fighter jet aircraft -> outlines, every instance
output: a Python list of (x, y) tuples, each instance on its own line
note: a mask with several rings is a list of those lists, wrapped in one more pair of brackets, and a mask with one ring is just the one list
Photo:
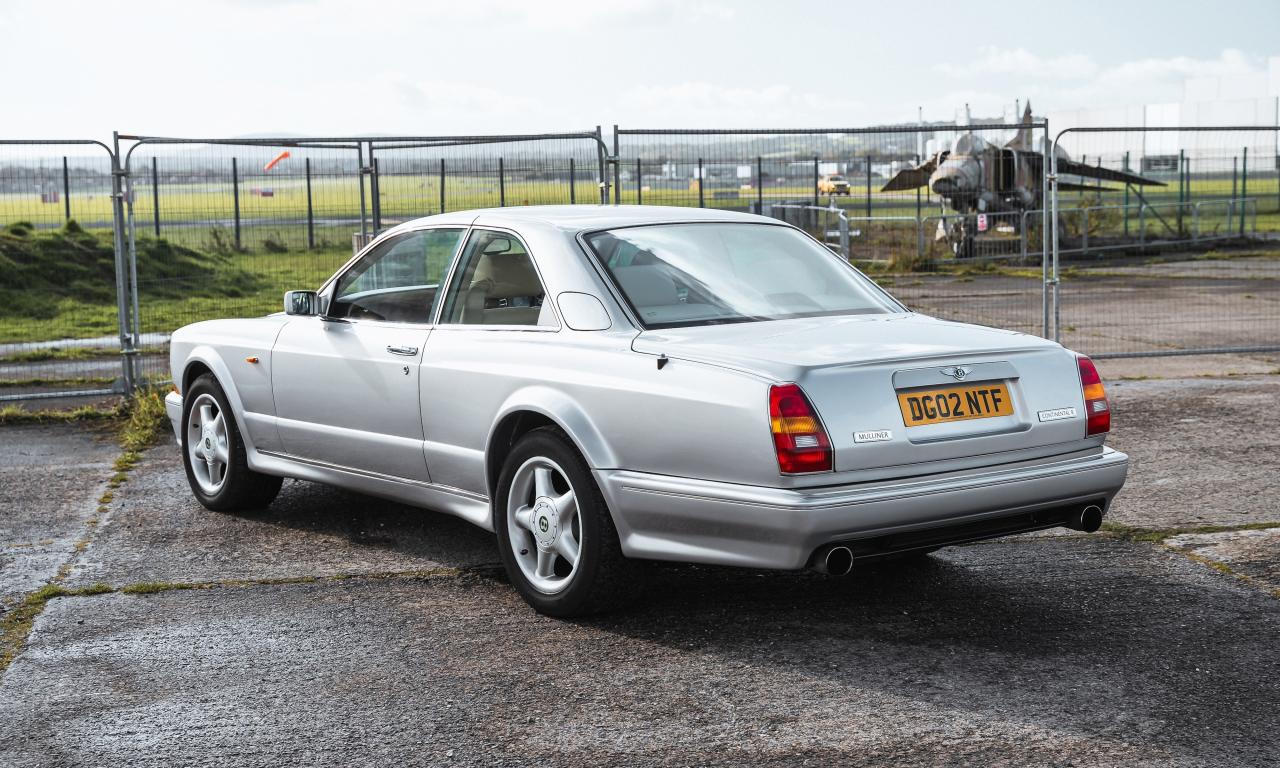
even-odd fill
[[(926, 186), (956, 212), (965, 215), (953, 219), (949, 228), (940, 222), (937, 240), (947, 238), (956, 256), (963, 258), (973, 256), (977, 214), (1017, 212), (1038, 209), (1043, 205), (1044, 154), (1033, 147), (1032, 128), (1023, 126), (1003, 147), (992, 143), (970, 130), (958, 136), (950, 148), (936, 153), (918, 166), (900, 171), (882, 187), (881, 192), (908, 190)], [(1165, 186), (1162, 182), (1127, 172), (1092, 166), (1071, 160), (1065, 151), (1058, 148), (1057, 164), (1059, 176), (1073, 176), (1140, 186), (1150, 185)], [(1108, 192), (1118, 190), (1097, 185), (1060, 181), (1057, 186), (1060, 191)], [(1033, 120), (1029, 101), (1021, 122), (1028, 126)], [(1009, 216), (1016, 223), (1023, 217)]]

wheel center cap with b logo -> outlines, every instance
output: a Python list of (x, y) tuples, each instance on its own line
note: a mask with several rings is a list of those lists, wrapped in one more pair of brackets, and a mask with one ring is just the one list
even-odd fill
[(545, 550), (552, 549), (556, 541), (559, 530), (559, 516), (558, 511), (550, 499), (540, 498), (534, 504), (532, 520), (534, 537), (539, 547)]

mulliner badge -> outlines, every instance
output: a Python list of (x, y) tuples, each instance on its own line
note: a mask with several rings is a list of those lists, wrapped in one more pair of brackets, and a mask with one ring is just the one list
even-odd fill
[(882, 441), (888, 441), (892, 439), (892, 430), (872, 430), (870, 431), (859, 431), (854, 433), (854, 437), (855, 443), (877, 442)]

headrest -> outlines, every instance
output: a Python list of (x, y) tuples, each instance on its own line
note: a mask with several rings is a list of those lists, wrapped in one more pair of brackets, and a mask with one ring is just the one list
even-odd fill
[(486, 296), (494, 298), (505, 298), (542, 295), (544, 291), (529, 256), (523, 253), (509, 253), (505, 254), (481, 254), (472, 279), (472, 286), (484, 285)]
[(657, 266), (640, 266), (618, 267), (613, 270), (614, 274), (632, 303), (639, 307), (674, 305), (680, 303), (676, 286), (673, 280)]

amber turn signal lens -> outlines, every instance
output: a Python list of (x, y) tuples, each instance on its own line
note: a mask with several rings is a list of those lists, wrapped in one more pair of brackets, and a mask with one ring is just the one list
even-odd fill
[(814, 410), (801, 389), (796, 384), (772, 385), (769, 396), (770, 422), (780, 472), (787, 474), (793, 474), (832, 471), (832, 454), (831, 443)]
[(1091, 359), (1080, 354), (1077, 359), (1083, 393), (1087, 423), (1086, 436), (1109, 433), (1110, 425), (1110, 412), (1104, 386), (1095, 365)]

